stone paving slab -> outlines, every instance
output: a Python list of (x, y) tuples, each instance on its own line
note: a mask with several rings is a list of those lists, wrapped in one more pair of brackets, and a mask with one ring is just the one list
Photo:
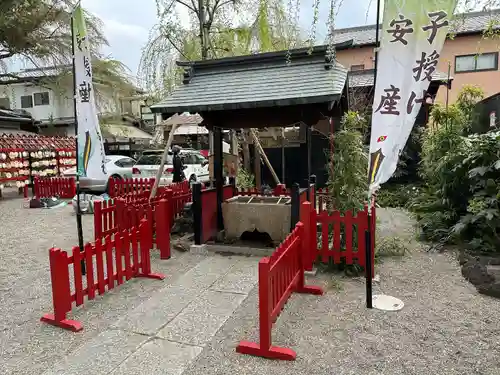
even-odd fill
[(211, 256), (204, 259), (169, 285), (155, 291), (149, 299), (121, 316), (119, 320), (106, 331), (93, 338), (68, 356), (43, 375), (140, 374), (181, 374), (202, 351), (204, 345), (208, 343), (247, 296), (248, 292), (257, 282), (257, 263), (255, 259), (236, 257)]
[(114, 369), (129, 356), (148, 340), (147, 336), (135, 334), (118, 330), (111, 330), (103, 332), (58, 363), (51, 369), (43, 373), (43, 375), (96, 375), (107, 374)]
[(236, 257), (227, 257), (211, 256), (202, 261), (198, 265), (187, 272), (176, 281), (173, 285), (183, 286), (182, 288), (204, 290), (211, 286), (219, 278), (229, 272), (232, 267), (238, 263), (240, 259)]
[(187, 289), (176, 285), (172, 285), (153, 294), (150, 299), (138, 306), (111, 327), (116, 328), (137, 333), (148, 335), (153, 335), (171, 320), (175, 318), (182, 310), (198, 296), (201, 291), (194, 289)]
[(129, 357), (114, 371), (109, 375), (136, 375), (140, 374), (149, 375), (181, 375), (189, 365), (202, 351), (202, 347), (182, 344), (156, 338), (147, 342), (133, 354)]
[(215, 282), (210, 288), (210, 290), (225, 292), (248, 294), (254, 287), (258, 280), (258, 258), (250, 258), (242, 260), (236, 265), (226, 275)]
[(113, 327), (137, 333), (149, 335), (154, 335), (160, 329), (173, 319), (191, 302), (199, 296), (201, 292), (219, 279), (223, 279), (228, 273), (232, 275), (232, 270), (235, 265), (239, 266), (240, 259), (236, 258), (208, 257), (179, 278), (169, 286), (158, 291), (148, 300), (143, 303), (119, 320)]
[(220, 328), (227, 320), (247, 296), (243, 294), (226, 293), (206, 290), (194, 302), (189, 305), (174, 319), (169, 323), (159, 332), (158, 336), (173, 341), (192, 345), (203, 346), (208, 343)]

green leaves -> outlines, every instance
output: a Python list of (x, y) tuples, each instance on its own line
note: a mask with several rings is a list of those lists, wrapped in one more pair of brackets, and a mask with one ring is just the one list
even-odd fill
[[(71, 60), (71, 33), (70, 26), (71, 12), (75, 2), (69, 0), (2, 0), (0, 6), (0, 59), (12, 57), (20, 57), (28, 59), (33, 64), (41, 66), (70, 64)], [(86, 14), (87, 28), (90, 35), (89, 39), (93, 56), (100, 56), (99, 48), (108, 44), (102, 32), (102, 22), (92, 15)]]
[(330, 205), (329, 209), (342, 210), (361, 210), (367, 198), (367, 170), (368, 158), (363, 143), (363, 136), (361, 132), (367, 124), (366, 119), (355, 112), (349, 112), (342, 117), (341, 126), (341, 130), (335, 133), (331, 138), (333, 153), (328, 157), (331, 161), (327, 166), (329, 175), (328, 184)]
[[(297, 20), (288, 18), (282, 0), (244, 0), (232, 1), (204, 0), (204, 6), (206, 10), (205, 29), (206, 37), (203, 43), (203, 47), (209, 59), (250, 54), (254, 52), (267, 52), (283, 50), (304, 45), (300, 33), (300, 28)], [(200, 31), (198, 3), (175, 0), (157, 0), (158, 22), (151, 30), (150, 38), (143, 51), (139, 69), (141, 77), (145, 82), (147, 87), (152, 89), (156, 95), (162, 97), (168, 95), (181, 81), (183, 71), (176, 66), (176, 60), (193, 61), (202, 59), (202, 46)], [(191, 19), (190, 24), (180, 24), (176, 9), (176, 5), (187, 9)]]
[(500, 132), (466, 135), (471, 123), (475, 104), (481, 96), (480, 90), (465, 87), (457, 102), (448, 109), (436, 106), (432, 112), (433, 126), (427, 130), (423, 145), (421, 172), (427, 186), (418, 198), (412, 200), (410, 207), (415, 213), (425, 237), (432, 240), (442, 242), (457, 241), (465, 243), (469, 247), (489, 251), (500, 251)]
[(476, 177), (477, 175), (484, 176), (484, 174), (490, 169), (487, 167), (477, 167), (470, 170), (469, 171), (469, 177), (472, 178)]

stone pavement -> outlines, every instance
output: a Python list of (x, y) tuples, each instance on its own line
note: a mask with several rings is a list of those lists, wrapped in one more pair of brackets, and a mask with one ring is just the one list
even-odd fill
[(170, 285), (156, 292), (148, 300), (129, 312), (107, 330), (101, 333), (46, 371), (43, 375), (85, 375), (110, 374), (114, 375), (151, 374), (180, 375), (201, 352), (256, 285), (258, 272), (258, 259), (249, 257), (225, 257), (216, 255), (208, 257), (180, 277)]

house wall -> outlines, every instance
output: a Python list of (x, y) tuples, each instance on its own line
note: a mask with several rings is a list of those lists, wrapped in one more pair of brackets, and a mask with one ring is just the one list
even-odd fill
[[(63, 90), (62, 94), (56, 93), (51, 90), (37, 86), (25, 84), (14, 84), (10, 85), (5, 85), (0, 87), (0, 98), (8, 97), (11, 109), (23, 109), (30, 113), (36, 119), (42, 121), (47, 121), (52, 118), (56, 119), (63, 118), (73, 117), (72, 102), (70, 93), (65, 90)], [(32, 96), (36, 93), (42, 93), (47, 91), (49, 94), (49, 104), (36, 106), (35, 107), (33, 98), (33, 108), (21, 108), (21, 96)]]
[[(73, 96), (73, 92), (72, 87), (62, 88), (55, 91), (47, 88), (29, 84), (21, 84), (4, 85), (0, 86), (0, 99), (5, 98), (9, 99), (11, 109), (23, 109), (29, 112), (35, 119), (46, 123), (52, 119), (69, 119), (74, 117)], [(120, 102), (118, 96), (113, 92), (100, 87), (99, 92), (95, 97), (98, 113), (115, 113), (120, 111)], [(49, 104), (36, 106), (33, 99), (33, 108), (21, 108), (21, 97), (44, 92), (49, 92)]]
[[(450, 103), (455, 102), (460, 91), (464, 85), (476, 85), (483, 89), (486, 98), (500, 92), (500, 70), (464, 73), (455, 73), (455, 56), (493, 52), (498, 52), (500, 49), (500, 39), (485, 39), (480, 35), (473, 35), (458, 37), (453, 40), (447, 40), (442, 51), (438, 66), (438, 70), (444, 72), (448, 72), (448, 61), (451, 65), (451, 74), (453, 78), (452, 88), (449, 94), (449, 99)], [(436, 100), (441, 103), (446, 102), (446, 88), (442, 87), (439, 91)]]
[[(485, 39), (480, 35), (473, 35), (469, 36), (458, 36), (453, 39), (447, 39), (443, 48), (437, 68), (440, 72), (447, 73), (448, 69), (448, 61), (451, 65), (451, 75), (453, 79), (452, 87), (449, 93), (449, 103), (455, 102), (459, 93), (464, 85), (476, 85), (483, 89), (486, 97), (493, 95), (500, 92), (500, 70), (464, 73), (455, 73), (455, 56), (492, 52), (498, 52), (500, 49), (500, 39)], [(374, 69), (374, 63), (373, 59), (374, 53), (374, 49), (372, 45), (365, 47), (358, 47), (347, 50), (341, 50), (337, 51), (337, 58), (340, 63), (349, 69), (354, 65), (359, 65), (363, 64), (365, 69)], [(442, 86), (439, 90), (435, 101), (443, 104), (446, 100), (446, 87)]]

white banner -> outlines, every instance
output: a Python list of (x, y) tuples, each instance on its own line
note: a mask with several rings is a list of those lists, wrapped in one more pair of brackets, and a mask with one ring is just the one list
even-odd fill
[(107, 173), (105, 163), (105, 156), (104, 147), (98, 120), (92, 80), (91, 54), (89, 48), (89, 43), (87, 39), (87, 33), (83, 11), (80, 6), (77, 6), (73, 14), (73, 31), (74, 61), (76, 104), (76, 111), (78, 130), (77, 138), (78, 146), (77, 167), (79, 176), (102, 180), (107, 179)]
[(386, 0), (385, 4), (378, 57), (377, 74), (372, 117), (369, 170), (370, 193), (377, 189), (392, 176), (396, 169), (399, 157), (406, 143), (422, 105), (428, 98), (427, 91), (433, 75), (436, 70), (442, 48), (448, 32), (451, 19), (457, 0)]

